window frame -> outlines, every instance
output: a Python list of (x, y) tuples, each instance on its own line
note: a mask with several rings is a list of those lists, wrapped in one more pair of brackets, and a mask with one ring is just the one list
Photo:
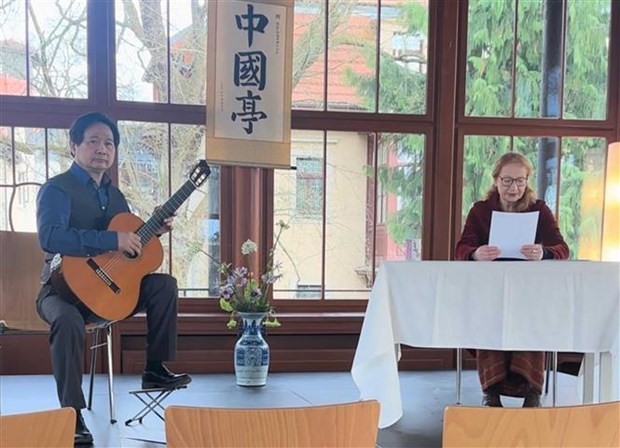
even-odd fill
[[(463, 150), (465, 135), (554, 136), (560, 137), (581, 136), (605, 137), (608, 142), (620, 140), (620, 2), (612, 1), (609, 50), (607, 119), (591, 120), (468, 117), (464, 115), (465, 66), (468, 1), (458, 2), (430, 1), (429, 6), (428, 59), (426, 91), (426, 113), (421, 115), (327, 111), (327, 89), (324, 90), (324, 110), (292, 110), (292, 128), (302, 130), (383, 133), (387, 132), (421, 134), (425, 137), (424, 226), (422, 246), (425, 259), (451, 259), (454, 245), (460, 233)], [(86, 100), (14, 96), (1, 96), (0, 126), (66, 129), (75, 116), (97, 109), (121, 121), (140, 121), (192, 125), (204, 125), (205, 106), (118, 101), (116, 97), (115, 36), (114, 2), (88, 1), (88, 86), (89, 96)], [(222, 232), (221, 259), (234, 260), (233, 249), (249, 227), (266, 243), (273, 238), (273, 174), (269, 170), (227, 167), (221, 171), (220, 194), (223, 206), (220, 212), (220, 225)], [(367, 300), (278, 300), (278, 312), (299, 311), (364, 311)], [(193, 298), (181, 298), (181, 312), (211, 312), (218, 309), (216, 300), (197, 300)], [(255, 198), (259, 201), (259, 212), (252, 216), (267, 217), (259, 222), (240, 222), (242, 210)], [(110, 172), (113, 182), (118, 182), (116, 161)], [(377, 42), (379, 46), (381, 0), (377, 0), (379, 15)], [(242, 180), (251, 169), (252, 186)], [(375, 218), (373, 234), (374, 241), (377, 223)], [(326, 86), (328, 72), (323, 73)]]

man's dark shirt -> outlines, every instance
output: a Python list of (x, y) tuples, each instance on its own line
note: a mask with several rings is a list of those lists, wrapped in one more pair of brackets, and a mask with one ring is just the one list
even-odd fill
[[(118, 249), (117, 233), (105, 230), (85, 229), (78, 229), (69, 227), (71, 212), (71, 200), (68, 194), (56, 185), (48, 182), (40, 189), (37, 198), (37, 223), (40, 245), (47, 252), (75, 256), (88, 256)], [(86, 171), (74, 162), (69, 171), (84, 188), (88, 195), (104, 210), (108, 207), (111, 182), (110, 178), (105, 173), (99, 188)]]

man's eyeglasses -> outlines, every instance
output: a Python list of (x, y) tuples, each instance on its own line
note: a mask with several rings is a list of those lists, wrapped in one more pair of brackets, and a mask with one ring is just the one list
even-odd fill
[(518, 187), (522, 187), (526, 185), (529, 178), (525, 177), (514, 178), (510, 177), (499, 177), (501, 184), (505, 187), (511, 187), (514, 182)]

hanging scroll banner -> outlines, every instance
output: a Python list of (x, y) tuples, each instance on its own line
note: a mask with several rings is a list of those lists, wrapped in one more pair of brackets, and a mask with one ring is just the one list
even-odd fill
[(207, 118), (206, 159), (215, 164), (282, 168), (290, 168), (290, 133), (292, 74), (293, 19), (293, 0), (210, 0), (208, 12), (207, 85)]

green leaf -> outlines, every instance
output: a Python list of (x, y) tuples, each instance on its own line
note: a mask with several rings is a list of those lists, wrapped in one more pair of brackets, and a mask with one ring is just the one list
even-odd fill
[(265, 327), (272, 328), (279, 327), (282, 325), (281, 324), (275, 316), (273, 319), (267, 318), (264, 322)]
[(222, 298), (220, 298), (219, 304), (221, 309), (228, 312), (232, 312), (233, 310), (233, 308), (230, 303), (228, 299)]

